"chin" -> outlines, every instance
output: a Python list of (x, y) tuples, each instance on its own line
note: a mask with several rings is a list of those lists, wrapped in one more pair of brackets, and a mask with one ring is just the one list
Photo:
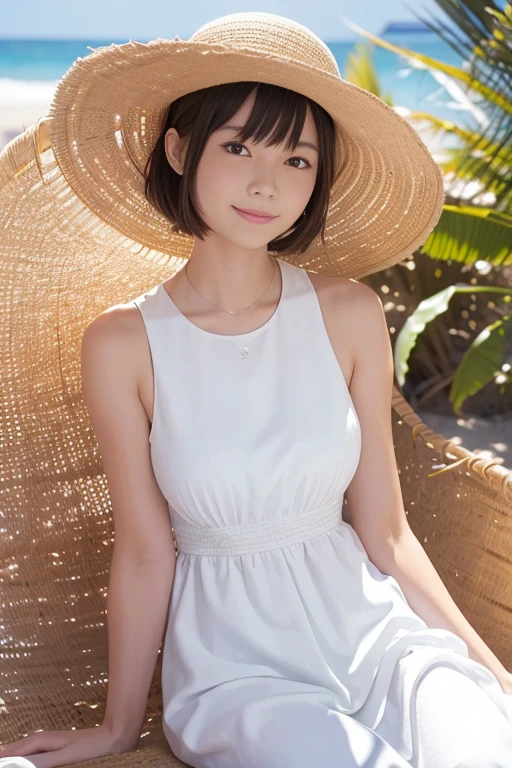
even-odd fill
[(264, 237), (256, 237), (257, 233), (255, 233), (251, 236), (246, 235), (237, 237), (233, 231), (233, 227), (231, 227), (225, 232), (216, 232), (215, 235), (222, 238), (227, 242), (242, 249), (255, 250), (266, 246), (275, 236), (270, 237), (267, 235)]

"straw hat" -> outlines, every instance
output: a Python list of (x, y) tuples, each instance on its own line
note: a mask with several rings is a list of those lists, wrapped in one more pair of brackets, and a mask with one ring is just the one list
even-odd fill
[[(335, 120), (342, 159), (339, 177), (333, 187), (325, 228), (326, 246), (318, 240), (311, 244), (306, 260), (310, 267), (319, 271), (358, 278), (397, 263), (423, 244), (440, 217), (444, 198), (442, 176), (428, 150), (414, 129), (390, 107), (372, 94), (342, 79), (334, 56), (318, 37), (299, 23), (274, 14), (251, 12), (224, 16), (204, 25), (187, 40), (159, 38), (147, 43), (134, 42), (99, 48), (73, 64), (58, 84), (49, 112), (52, 147), (63, 175), (82, 203), (110, 226), (138, 243), (165, 254), (189, 257), (193, 237), (172, 232), (169, 221), (145, 199), (143, 169), (162, 127), (163, 116), (170, 102), (194, 90), (233, 81), (260, 81), (295, 90), (320, 104)], [(81, 236), (79, 227), (75, 236), (78, 243)]]

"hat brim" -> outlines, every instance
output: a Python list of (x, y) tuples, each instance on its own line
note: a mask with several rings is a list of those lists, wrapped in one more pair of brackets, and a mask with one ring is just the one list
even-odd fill
[(332, 190), (325, 231), (325, 246), (318, 237), (301, 260), (315, 270), (358, 278), (404, 259), (424, 242), (440, 217), (444, 200), (443, 178), (426, 145), (409, 123), (378, 97), (336, 76), (291, 59), (244, 49), (236, 50), (223, 44), (160, 39), (146, 43), (132, 42), (97, 49), (87, 57), (77, 60), (59, 82), (48, 113), (53, 151), (66, 180), (82, 202), (111, 227), (135, 241), (164, 254), (189, 256), (193, 238), (172, 232), (170, 223), (145, 199), (143, 169), (161, 129), (165, 111), (172, 101), (190, 91), (236, 80), (260, 81), (290, 88), (317, 102), (334, 117), (341, 145), (342, 170)]

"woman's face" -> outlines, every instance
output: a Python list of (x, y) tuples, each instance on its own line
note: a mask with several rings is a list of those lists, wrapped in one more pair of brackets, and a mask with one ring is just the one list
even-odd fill
[[(201, 216), (211, 230), (227, 240), (243, 248), (257, 248), (263, 246), (289, 229), (302, 214), (314, 189), (318, 165), (318, 140), (316, 128), (309, 107), (300, 140), (315, 146), (297, 146), (294, 152), (285, 149), (283, 145), (266, 147), (263, 142), (258, 144), (249, 139), (245, 144), (235, 143), (236, 130), (226, 126), (243, 126), (248, 120), (255, 94), (253, 93), (226, 125), (211, 134), (197, 168), (196, 187)], [(253, 223), (240, 216), (236, 209), (253, 209), (276, 217), (266, 223)]]

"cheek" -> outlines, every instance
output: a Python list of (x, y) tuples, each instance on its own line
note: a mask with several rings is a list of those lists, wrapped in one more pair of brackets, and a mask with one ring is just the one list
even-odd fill
[(196, 176), (197, 192), (199, 199), (203, 201), (206, 206), (215, 208), (215, 204), (226, 198), (231, 198), (236, 199), (236, 192), (240, 186), (240, 174), (233, 164), (222, 162), (222, 158), (205, 158), (203, 157), (198, 167)]
[(314, 189), (316, 175), (312, 172), (306, 171), (302, 174), (299, 169), (293, 177), (291, 173), (286, 177), (285, 187), (283, 187), (284, 197), (291, 208), (303, 206), (308, 202)]

